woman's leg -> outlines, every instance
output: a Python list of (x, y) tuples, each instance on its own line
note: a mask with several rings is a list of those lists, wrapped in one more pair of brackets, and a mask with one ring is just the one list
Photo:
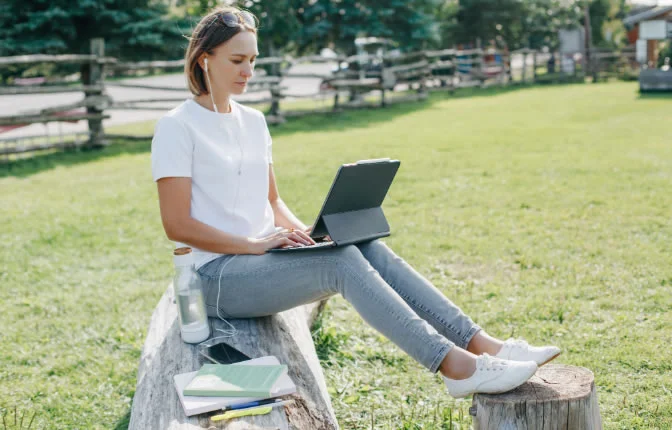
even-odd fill
[(497, 353), (500, 345), (496, 345), (497, 340), (487, 335), (457, 306), (451, 301), (428, 280), (416, 271), (406, 262), (398, 256), (383, 242), (379, 240), (368, 242), (356, 245), (364, 256), (383, 278), (406, 302), (416, 313), (427, 321), (441, 334), (450, 340), (456, 345), (477, 355), (483, 352), (487, 352), (493, 355)]
[[(356, 247), (351, 245), (328, 250), (290, 253), (268, 253), (260, 256), (248, 255), (224, 256), (203, 266), (199, 271), (205, 282), (207, 307), (209, 316), (217, 316), (217, 306), (223, 318), (242, 318), (269, 315), (340, 293), (350, 303), (366, 322), (396, 344), (413, 358), (432, 372), (436, 372), (455, 345), (416, 313), (385, 281)], [(465, 323), (460, 329), (470, 331)], [(466, 372), (461, 377), (467, 377), (472, 372)], [(458, 352), (450, 356), (462, 357)], [(221, 292), (219, 287), (221, 271)]]
[(477, 325), (425, 278), (399, 257), (383, 242), (376, 240), (357, 245), (364, 256), (386, 281), (411, 307), (417, 314), (429, 322), (441, 334), (466, 351), (476, 355), (487, 353), (492, 356), (520, 361), (534, 361), (541, 366), (559, 355), (562, 351), (554, 346), (534, 347), (522, 341), (505, 342), (489, 335)]

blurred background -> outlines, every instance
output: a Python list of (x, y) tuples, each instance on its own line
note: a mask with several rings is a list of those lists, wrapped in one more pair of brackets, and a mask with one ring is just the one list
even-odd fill
[[(669, 60), (672, 55), (672, 1), (635, 0), (413, 0), (255, 0), (223, 2), (212, 0), (136, 0), (27, 2), (19, 0), (7, 0), (0, 5), (0, 155), (7, 161), (35, 151), (58, 147), (105, 144), (114, 133), (106, 137), (105, 127), (155, 119), (188, 96), (181, 68), (189, 34), (202, 15), (219, 4), (231, 4), (250, 10), (260, 19), (259, 46), (261, 54), (256, 78), (240, 101), (255, 104), (269, 115), (269, 123), (282, 122), (295, 111), (322, 111), (361, 105), (375, 95), (381, 105), (395, 101), (394, 92), (413, 90), (422, 94), (427, 87), (455, 88), (478, 85), (578, 81), (615, 77), (625, 80), (639, 80), (643, 91), (672, 89)], [(280, 104), (300, 100), (305, 102), (286, 106), (282, 114)], [(385, 101), (385, 90), (393, 95)]]

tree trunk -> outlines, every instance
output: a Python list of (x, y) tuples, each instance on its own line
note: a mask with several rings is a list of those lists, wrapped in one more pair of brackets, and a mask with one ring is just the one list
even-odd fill
[[(282, 408), (276, 408), (268, 415), (244, 417), (226, 422), (212, 422), (209, 417), (218, 413), (216, 411), (186, 418), (173, 383), (173, 375), (198, 370), (204, 361), (200, 358), (195, 346), (187, 344), (181, 340), (172, 284), (162, 297), (153, 314), (140, 361), (136, 391), (133, 401), (129, 429), (143, 430), (152, 428), (173, 429), (223, 428), (232, 429), (306, 429), (325, 430), (338, 429), (338, 425), (332, 408), (323, 375), (311, 336), (310, 327), (325, 305), (326, 301), (317, 302), (299, 307), (268, 317), (249, 319), (229, 319), (230, 323), (237, 329), (238, 335), (223, 340), (251, 357), (273, 355), (289, 367), (289, 375), (297, 386), (297, 392), (292, 397), (294, 401)], [(231, 329), (221, 321), (211, 318), (212, 337), (219, 335), (215, 328)]]

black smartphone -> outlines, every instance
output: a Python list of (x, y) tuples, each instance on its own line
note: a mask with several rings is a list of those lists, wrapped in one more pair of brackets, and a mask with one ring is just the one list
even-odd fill
[(224, 342), (214, 342), (206, 341), (199, 345), (198, 349), (200, 354), (207, 359), (217, 364), (231, 364), (243, 361), (250, 360), (251, 358), (232, 346)]

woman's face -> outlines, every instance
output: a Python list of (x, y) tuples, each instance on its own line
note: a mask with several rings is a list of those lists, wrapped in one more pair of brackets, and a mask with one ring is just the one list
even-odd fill
[(242, 31), (226, 42), (214, 49), (214, 55), (208, 55), (208, 70), (210, 77), (212, 87), (216, 96), (227, 94), (241, 94), (245, 91), (247, 82), (253, 75), (255, 60), (258, 55), (256, 35), (252, 32), (248, 31)]

